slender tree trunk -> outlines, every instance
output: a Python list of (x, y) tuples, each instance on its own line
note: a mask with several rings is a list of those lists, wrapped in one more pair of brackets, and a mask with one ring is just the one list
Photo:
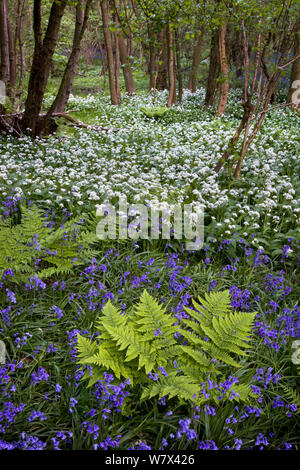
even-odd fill
[(157, 81), (159, 73), (159, 65), (160, 59), (162, 55), (163, 49), (161, 49), (158, 55), (157, 64), (157, 68), (156, 73), (154, 77), (153, 95), (153, 106), (155, 105), (157, 93)]
[(126, 91), (129, 95), (133, 95), (136, 93), (134, 80), (130, 64), (130, 61), (128, 56), (126, 43), (122, 34), (120, 34), (118, 39), (119, 43), (120, 59), (122, 67), (124, 78), (125, 83)]
[(247, 121), (245, 130), (244, 135), (242, 148), (241, 152), (240, 157), (237, 163), (234, 174), (235, 179), (239, 179), (240, 177), (241, 170), (244, 159), (249, 147), (249, 145), (247, 142), (248, 137), (250, 130), (251, 121), (249, 118)]
[(215, 165), (214, 171), (218, 173), (221, 169), (223, 165), (232, 154), (238, 142), (240, 136), (245, 126), (249, 121), (252, 115), (253, 108), (254, 108), (251, 102), (251, 99), (248, 99), (246, 103), (244, 103), (244, 111), (242, 119), (240, 124), (235, 134), (231, 139), (229, 143), (228, 148), (220, 159), (216, 166)]
[(0, 79), (5, 83), (8, 94), (10, 90), (10, 55), (9, 51), (10, 51), (9, 43), (8, 22), (8, 11), (7, 0), (0, 0), (0, 53), (1, 57), (0, 68)]
[(179, 35), (178, 31), (175, 31), (175, 36), (176, 56), (176, 68), (178, 84), (178, 100), (180, 104), (182, 102), (183, 90), (183, 80), (182, 76), (181, 57), (181, 51)]
[(202, 55), (203, 41), (204, 31), (204, 27), (203, 25), (200, 32), (195, 39), (195, 43), (193, 53), (193, 57), (192, 70), (189, 78), (188, 85), (188, 89), (193, 93), (197, 92), (196, 91), (197, 85), (197, 76), (200, 63)]
[(120, 83), (120, 71), (121, 67), (120, 56), (119, 42), (119, 38), (117, 34), (115, 34), (115, 53), (114, 70), (115, 78), (116, 90), (117, 94), (118, 106), (121, 102), (121, 98)]
[[(277, 64), (277, 68), (268, 79), (262, 90), (262, 85), (263, 63), (262, 58), (264, 53), (262, 53), (262, 35), (258, 34), (257, 51), (255, 59), (252, 86), (249, 87), (251, 66), (250, 57), (250, 52), (248, 36), (243, 22), (242, 27), (244, 51), (244, 95), (243, 100), (244, 112), (242, 120), (235, 134), (231, 140), (227, 149), (215, 167), (215, 171), (218, 172), (225, 162), (233, 152), (237, 144), (240, 135), (245, 127), (242, 147), (234, 173), (234, 178), (239, 180), (243, 162), (251, 144), (255, 138), (261, 127), (268, 111), (270, 102), (281, 76), (281, 70), (285, 68), (288, 64), (283, 65)], [(284, 54), (289, 55), (288, 45), (283, 40), (282, 47), (282, 55), (281, 62), (284, 57)], [(256, 95), (256, 104), (251, 102)]]
[(17, 63), (18, 51), (18, 47), (20, 36), (20, 30), (22, 26), (24, 5), (24, 0), (18, 0), (17, 7), (17, 11), (15, 24), (15, 28), (13, 42), (13, 47), (15, 59), (15, 75), (17, 75)]
[(113, 51), (111, 35), (109, 28), (110, 17), (109, 10), (109, 5), (107, 0), (103, 1), (99, 0), (101, 8), (103, 23), (105, 44), (107, 59), (109, 79), (111, 102), (114, 105), (118, 105), (118, 98), (115, 80), (115, 73)]
[[(22, 95), (23, 89), (23, 83), (25, 76), (25, 61), (24, 40), (23, 36), (24, 20), (26, 12), (26, 0), (18, 0), (14, 34), (13, 43), (13, 48), (15, 61), (13, 66), (14, 70), (13, 74), (15, 77), (14, 85), (15, 91), (13, 98), (17, 101), (17, 106), (16, 111), (19, 111), (21, 107), (20, 99)], [(19, 79), (17, 87), (16, 84), (18, 74), (19, 74)]]
[(148, 64), (149, 84), (149, 88), (148, 86), (149, 91), (155, 88), (155, 47), (154, 43), (155, 41), (155, 37), (152, 30), (150, 25), (148, 23), (148, 29), (149, 49), (149, 60)]
[(227, 56), (226, 51), (226, 23), (220, 27), (219, 32), (219, 42), (218, 40), (219, 48), (219, 58), (221, 77), (219, 102), (217, 112), (217, 116), (221, 117), (224, 113), (226, 108), (229, 88), (228, 78), (229, 72)]
[(117, 11), (116, 10), (116, 14), (115, 23), (117, 28), (116, 39), (119, 51), (119, 56), (122, 69), (124, 78), (126, 91), (130, 96), (136, 93), (135, 86), (132, 71), (131, 69), (129, 56), (125, 39), (119, 23)]
[(133, 34), (131, 30), (130, 29), (128, 36), (127, 45), (127, 49), (129, 58), (131, 58), (133, 55)]
[(247, 35), (243, 24), (243, 34), (242, 34), (244, 50), (244, 69), (245, 73), (244, 78), (244, 90), (243, 103), (244, 113), (240, 124), (234, 135), (230, 141), (228, 147), (214, 169), (218, 173), (224, 164), (232, 154), (236, 147), (240, 136), (246, 125), (242, 152), (243, 150), (244, 152), (250, 128), (252, 117), (254, 112), (259, 105), (259, 101), (261, 97), (260, 90), (262, 75), (260, 79), (257, 92), (258, 92), (256, 108), (252, 103), (252, 99), (256, 86), (261, 55), (261, 34), (258, 38), (257, 53), (255, 63), (255, 70), (251, 89), (251, 93), (249, 93), (250, 64), (249, 45)]
[(209, 70), (206, 90), (205, 103), (206, 106), (209, 107), (213, 105), (217, 87), (217, 83), (216, 81), (219, 74), (220, 65), (219, 65), (218, 42), (218, 32), (213, 32), (211, 41), (210, 60)]
[(254, 126), (250, 136), (249, 136), (251, 120), (250, 117), (247, 122), (244, 137), (243, 144), (239, 159), (236, 166), (234, 174), (235, 179), (239, 179), (243, 162), (251, 144), (256, 136), (264, 121), (272, 96), (274, 93), (280, 77), (280, 74), (273, 74), (269, 82), (267, 89), (266, 95), (263, 102), (263, 109), (261, 113), (259, 118)]
[(20, 19), (20, 24), (18, 32), (18, 37), (20, 56), (20, 69), (19, 86), (19, 90), (21, 90), (22, 89), (25, 76), (26, 66), (25, 52), (24, 45), (24, 20), (26, 12), (26, 0), (23, 0)]
[(80, 47), (83, 36), (86, 29), (88, 18), (92, 0), (79, 0), (76, 9), (76, 22), (73, 41), (72, 50), (61, 82), (59, 90), (55, 99), (47, 114), (49, 118), (54, 112), (59, 113), (64, 112), (67, 103), (71, 92), (74, 78), (79, 61), (81, 51)]
[(10, 95), (13, 99), (15, 95), (16, 79), (16, 57), (14, 45), (14, 40), (12, 28), (10, 20), (9, 21), (9, 17), (7, 23), (7, 27), (9, 42), (9, 50), (10, 72)]
[(300, 110), (300, 16), (299, 17), (295, 29), (295, 38), (294, 55), (295, 57), (299, 56), (293, 63), (292, 66), (290, 80), (290, 87), (287, 99), (287, 104), (291, 103), (291, 108), (294, 109)]
[(168, 61), (169, 83), (169, 93), (167, 105), (169, 107), (176, 103), (176, 83), (175, 68), (174, 45), (174, 37), (170, 24), (169, 24), (167, 28), (167, 35), (168, 55), (169, 61)]
[(105, 48), (104, 45), (101, 45), (101, 53), (102, 67), (100, 75), (101, 77), (103, 74), (104, 84), (104, 89), (105, 87), (106, 81), (107, 63), (107, 56), (105, 52)]
[[(118, 100), (118, 104), (121, 104), (121, 100), (120, 79), (120, 72), (122, 63), (121, 62), (120, 49), (121, 51), (120, 44), (122, 34), (120, 26), (118, 11), (119, 6), (119, 0), (114, 0), (113, 5), (114, 3), (114, 19), (115, 31), (114, 35), (115, 43), (115, 78), (116, 88)], [(124, 42), (124, 49), (126, 60), (128, 59), (127, 48), (126, 44)], [(125, 81), (125, 88), (126, 86), (126, 79)]]
[(156, 86), (158, 90), (163, 90), (168, 89), (168, 83), (167, 79), (168, 75), (168, 63), (166, 37), (166, 30), (162, 30), (158, 35), (158, 41), (161, 46), (161, 51), (160, 58), (158, 66), (158, 73), (157, 77)]
[(241, 46), (243, 39), (242, 41), (241, 32), (239, 31), (233, 31), (231, 38), (232, 37), (230, 44), (230, 58), (231, 62), (234, 66), (234, 67), (236, 78), (240, 79), (242, 75), (243, 71), (243, 50)]
[(33, 24), (35, 43), (33, 58), (28, 87), (28, 94), (25, 106), (25, 112), (21, 124), (23, 132), (30, 128), (33, 136), (38, 135), (41, 130), (38, 125), (40, 110), (41, 112), (43, 98), (49, 76), (52, 59), (56, 47), (61, 21), (68, 0), (60, 0), (60, 3), (53, 2), (50, 12), (47, 29), (43, 40), (42, 33), (41, 8), (42, 0), (34, 0), (33, 15)]

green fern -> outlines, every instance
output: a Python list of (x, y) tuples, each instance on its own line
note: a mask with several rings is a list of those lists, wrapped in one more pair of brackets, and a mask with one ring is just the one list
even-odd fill
[[(189, 341), (193, 342), (197, 341), (211, 357), (234, 367), (239, 367), (239, 365), (232, 355), (246, 356), (246, 352), (242, 349), (249, 349), (249, 334), (253, 325), (255, 313), (230, 312), (230, 295), (228, 290), (221, 293), (216, 293), (206, 294), (205, 299), (198, 297), (199, 304), (194, 301), (193, 303), (197, 311), (188, 308), (184, 308), (189, 315), (197, 321), (183, 321), (188, 328), (187, 332), (181, 328), (181, 334)], [(201, 339), (204, 336), (208, 339), (205, 344)]]
[[(84, 379), (89, 379), (89, 387), (102, 378), (105, 371), (113, 372), (117, 378), (130, 378), (132, 384), (143, 388), (141, 399), (149, 399), (155, 396), (161, 397), (165, 396), (174, 397), (182, 401), (190, 400), (200, 404), (208, 400), (203, 392), (203, 386), (209, 378), (215, 381), (219, 375), (221, 381), (225, 380), (224, 371), (229, 364), (232, 375), (232, 367), (239, 368), (238, 357), (246, 355), (255, 314), (231, 312), (229, 291), (216, 294), (212, 293), (194, 303), (198, 310), (185, 309), (191, 318), (183, 321), (181, 326), (175, 325), (175, 319), (154, 299), (144, 290), (138, 305), (131, 312), (124, 316), (110, 301), (105, 305), (96, 325), (100, 334), (98, 343), (92, 343), (78, 334), (78, 361), (84, 370), (87, 364), (92, 367), (92, 374), (85, 372)], [(253, 395), (248, 384), (240, 383), (224, 394), (228, 400), (235, 393), (234, 400), (247, 402)], [(210, 399), (218, 402), (219, 392), (216, 386), (210, 393)]]
[[(32, 275), (38, 275), (41, 279), (71, 272), (75, 264), (81, 264), (89, 257), (94, 254), (91, 248), (92, 244), (97, 240), (96, 235), (86, 230), (79, 217), (66, 222), (63, 227), (57, 229), (47, 227), (43, 216), (43, 212), (35, 206), (28, 208), (21, 206), (21, 222), (12, 226), (10, 220), (5, 220), (0, 222), (0, 279), (6, 270), (12, 268), (15, 274), (14, 281), (27, 281)], [(41, 260), (38, 268), (34, 265), (37, 258)]]
[(284, 392), (280, 395), (284, 398), (290, 403), (292, 403), (296, 405), (297, 407), (295, 414), (300, 414), (300, 393), (290, 386), (282, 385), (281, 387), (283, 391)]

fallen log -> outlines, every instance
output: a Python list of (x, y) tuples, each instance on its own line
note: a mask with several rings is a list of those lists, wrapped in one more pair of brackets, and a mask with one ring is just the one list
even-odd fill
[(90, 130), (101, 131), (107, 131), (112, 130), (117, 131), (117, 129), (111, 129), (100, 126), (94, 126), (86, 124), (76, 120), (64, 112), (57, 112), (59, 113), (54, 113), (53, 112), (52, 117), (61, 117), (71, 122), (77, 127), (85, 128)]
[[(108, 131), (119, 132), (121, 129), (111, 128), (107, 128), (102, 126), (98, 126), (86, 124), (75, 119), (68, 115), (72, 112), (76, 112), (79, 110), (71, 110), (64, 112), (59, 112), (53, 113), (50, 117), (46, 114), (39, 114), (39, 121), (36, 128), (38, 136), (45, 136), (54, 132), (59, 128), (54, 118), (62, 118), (72, 123), (75, 127), (84, 128), (88, 130), (110, 132)], [(9, 114), (5, 114), (5, 110), (2, 106), (0, 109), (0, 131), (7, 133), (12, 134), (18, 137), (22, 135), (21, 129), (19, 124), (22, 120), (23, 114), (24, 113), (20, 112)]]

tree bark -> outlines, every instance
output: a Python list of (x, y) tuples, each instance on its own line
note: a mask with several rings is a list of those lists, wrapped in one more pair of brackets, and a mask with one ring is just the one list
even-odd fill
[(244, 105), (244, 111), (242, 119), (240, 124), (234, 135), (231, 139), (230, 141), (227, 149), (222, 156), (218, 162), (214, 169), (214, 171), (218, 173), (221, 169), (223, 165), (228, 159), (232, 154), (238, 142), (240, 136), (245, 126), (250, 120), (254, 106), (252, 105), (250, 97), (249, 98), (246, 103), (242, 104)]
[(25, 75), (25, 57), (24, 48), (23, 31), (25, 12), (26, 0), (18, 0), (14, 34), (13, 42), (13, 46), (15, 61), (15, 75), (17, 79), (17, 72), (19, 68), (19, 80), (18, 87), (15, 93), (16, 97), (20, 97), (21, 93), (21, 89)]
[(24, 45), (24, 33), (23, 35), (24, 27), (24, 20), (26, 12), (26, 1), (28, 0), (23, 0), (22, 3), (20, 14), (18, 33), (19, 50), (20, 56), (20, 69), (19, 86), (19, 90), (21, 90), (23, 85), (24, 77), (25, 79), (26, 63)]
[(88, 18), (92, 0), (79, 0), (76, 9), (76, 22), (73, 40), (72, 50), (62, 79), (58, 93), (47, 114), (48, 117), (55, 112), (58, 113), (64, 112), (67, 103), (71, 92), (74, 78), (79, 61), (81, 51), (80, 47), (83, 36), (86, 29)]
[(249, 137), (248, 137), (250, 129), (251, 120), (250, 116), (247, 122), (244, 137), (243, 144), (239, 159), (236, 166), (234, 174), (235, 179), (239, 180), (243, 162), (250, 146), (256, 136), (264, 121), (270, 102), (280, 78), (280, 74), (273, 74), (268, 84), (267, 91), (263, 103), (263, 109), (258, 120), (254, 126), (252, 131)]
[(120, 81), (120, 73), (121, 65), (120, 58), (119, 39), (118, 35), (115, 32), (115, 50), (114, 69), (114, 73), (115, 79), (116, 89), (118, 104), (119, 105), (121, 104), (121, 100)]
[(130, 95), (134, 95), (136, 92), (135, 85), (128, 55), (127, 50), (127, 48), (125, 40), (122, 34), (119, 34), (119, 38), (118, 39), (119, 43), (120, 59), (125, 82), (126, 92)]
[(42, 106), (42, 102), (48, 79), (53, 55), (56, 47), (61, 21), (68, 0), (62, 0), (58, 3), (54, 1), (51, 8), (46, 32), (43, 40), (42, 30), (41, 9), (42, 0), (34, 0), (33, 13), (33, 25), (35, 44), (33, 58), (28, 87), (28, 94), (25, 106), (25, 110), (21, 125), (23, 133), (30, 129), (33, 137), (37, 136), (41, 130), (39, 126), (39, 116)]
[(243, 49), (241, 45), (243, 40), (240, 31), (233, 31), (231, 38), (232, 37), (230, 44), (230, 58), (231, 62), (234, 66), (234, 67), (236, 78), (240, 79), (242, 77), (243, 69)]
[(158, 90), (163, 90), (168, 89), (168, 79), (167, 81), (168, 73), (168, 63), (166, 37), (166, 30), (162, 30), (158, 35), (158, 41), (161, 46), (161, 51), (160, 58), (158, 66), (158, 72), (157, 77), (156, 86)]
[(292, 64), (290, 80), (290, 87), (287, 99), (287, 104), (291, 104), (290, 105), (292, 109), (300, 110), (300, 15), (296, 23), (295, 32), (295, 38), (294, 55), (295, 57), (299, 56)]
[(260, 77), (256, 107), (252, 104), (252, 100), (256, 85), (261, 55), (261, 35), (259, 35), (258, 40), (257, 54), (255, 61), (255, 68), (252, 86), (251, 89), (251, 93), (249, 93), (250, 65), (249, 44), (246, 31), (245, 31), (243, 23), (243, 29), (242, 34), (244, 50), (244, 90), (243, 103), (244, 113), (240, 124), (234, 135), (230, 141), (227, 149), (215, 167), (214, 170), (218, 173), (224, 164), (232, 154), (236, 147), (240, 136), (245, 127), (246, 127), (244, 135), (242, 154), (244, 153), (243, 160), (245, 155), (245, 148), (250, 128), (252, 117), (254, 112), (259, 105), (259, 100), (261, 97), (260, 90), (262, 75)]
[(119, 22), (117, 10), (117, 5), (115, 5), (116, 11), (116, 16), (115, 21), (117, 29), (116, 38), (119, 51), (119, 56), (122, 69), (124, 78), (126, 91), (129, 95), (133, 95), (136, 93), (134, 80), (131, 68), (130, 63), (129, 55), (127, 49), (127, 45), (121, 28)]
[(107, 0), (103, 1), (99, 0), (101, 8), (103, 23), (105, 44), (107, 59), (108, 68), (109, 76), (109, 82), (110, 90), (111, 104), (115, 105), (119, 105), (115, 79), (115, 73), (113, 51), (111, 35), (109, 28), (110, 16), (109, 9), (109, 5)]
[(156, 84), (155, 77), (155, 46), (154, 41), (155, 43), (155, 37), (150, 25), (148, 23), (148, 30), (149, 50), (149, 60), (148, 64), (149, 84), (149, 88), (148, 86), (149, 91), (155, 88)]
[(219, 65), (218, 42), (218, 32), (213, 32), (211, 40), (210, 61), (208, 77), (207, 82), (205, 101), (206, 108), (213, 105), (217, 87), (217, 83), (216, 81), (219, 74), (220, 64)]
[(1, 57), (0, 68), (0, 78), (5, 84), (9, 94), (10, 82), (10, 68), (9, 39), (8, 26), (7, 28), (8, 22), (8, 11), (7, 0), (0, 0), (0, 53)]
[(197, 76), (200, 63), (202, 55), (203, 42), (204, 30), (204, 26), (202, 26), (200, 32), (195, 39), (195, 43), (193, 53), (193, 57), (192, 70), (189, 79), (187, 88), (193, 93), (197, 92), (196, 91), (197, 85)]
[(218, 42), (219, 48), (219, 59), (221, 76), (220, 89), (220, 94), (217, 112), (217, 116), (221, 117), (224, 113), (226, 108), (229, 88), (229, 84), (228, 79), (229, 72), (227, 56), (226, 51), (226, 23), (220, 27), (219, 32), (219, 38)]
[(175, 31), (175, 37), (176, 57), (176, 71), (178, 83), (178, 100), (180, 104), (182, 102), (183, 90), (183, 80), (182, 76), (181, 57), (181, 51), (179, 35), (178, 31)]
[(16, 78), (16, 57), (14, 45), (14, 38), (13, 34), (12, 27), (9, 17), (7, 19), (7, 27), (9, 43), (9, 51), (10, 73), (9, 84), (10, 94), (11, 98), (13, 98), (15, 94)]
[(176, 103), (176, 82), (175, 71), (174, 48), (174, 41), (173, 32), (171, 28), (170, 23), (167, 27), (167, 34), (168, 56), (168, 61), (169, 83), (169, 94), (167, 104), (168, 108), (169, 107)]

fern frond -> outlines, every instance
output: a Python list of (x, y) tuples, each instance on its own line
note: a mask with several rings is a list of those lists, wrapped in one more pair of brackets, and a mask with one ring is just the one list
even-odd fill
[(97, 323), (97, 327), (100, 332), (103, 326), (108, 325), (112, 327), (122, 327), (120, 328), (126, 327), (127, 323), (127, 319), (125, 315), (122, 315), (121, 311), (116, 308), (112, 303), (110, 300), (104, 305), (102, 312), (103, 315), (99, 318)]
[[(0, 278), (5, 270), (12, 268), (15, 274), (14, 281), (23, 280), (27, 280), (33, 275), (39, 275), (40, 271), (44, 279), (50, 276), (70, 273), (74, 269), (74, 265), (83, 263), (91, 253), (91, 246), (96, 239), (96, 235), (87, 232), (79, 216), (65, 223), (64, 227), (60, 227), (56, 229), (47, 227), (46, 226), (42, 211), (35, 206), (28, 208), (21, 205), (21, 221), (17, 225), (13, 226), (7, 221), (0, 221)], [(37, 269), (35, 263), (37, 257), (41, 260), (40, 264), (41, 270)], [(50, 254), (57, 252), (57, 255)]]
[(150, 296), (145, 289), (137, 306), (135, 311), (136, 317), (135, 323), (138, 325), (138, 330), (140, 333), (153, 331), (153, 336), (155, 330), (158, 329), (162, 332), (162, 336), (172, 339), (177, 329), (174, 325), (174, 318), (170, 315), (166, 314), (166, 309), (161, 306), (155, 299)]
[(231, 309), (230, 294), (229, 289), (221, 292), (210, 292), (210, 294), (205, 294), (205, 298), (198, 297), (198, 300), (203, 307), (214, 315), (217, 316), (223, 315), (228, 313)]
[(107, 350), (102, 347), (98, 350), (96, 354), (89, 358), (89, 363), (93, 365), (94, 364), (98, 365), (103, 370), (111, 370), (119, 380), (122, 377), (126, 378), (130, 378), (133, 383), (132, 370), (124, 364), (124, 359), (119, 355), (111, 355)]
[(155, 396), (161, 398), (168, 395), (168, 399), (169, 398), (177, 397), (184, 400), (196, 401), (196, 398), (199, 391), (199, 384), (195, 383), (190, 383), (185, 376), (178, 376), (170, 375), (162, 380), (152, 384), (144, 390), (141, 396), (141, 400), (149, 399)]
[[(228, 365), (237, 369), (241, 365), (231, 355), (246, 355), (245, 351), (248, 347), (255, 314), (231, 312), (228, 302), (228, 292), (224, 294), (223, 301), (221, 295), (206, 296), (203, 306), (199, 305), (200, 313), (191, 310), (190, 319), (184, 319), (180, 328), (174, 325), (174, 318), (166, 313), (166, 309), (144, 291), (139, 303), (129, 314), (123, 315), (110, 301), (105, 305), (96, 325), (100, 333), (98, 351), (91, 356), (80, 356), (79, 362), (112, 371), (117, 378), (123, 376), (144, 387), (141, 399), (147, 399), (157, 396), (177, 397), (180, 401), (191, 400), (197, 403), (203, 403), (208, 399), (201, 391), (201, 385), (210, 377), (215, 377), (220, 374), (219, 365), (223, 368)], [(247, 384), (240, 383), (235, 388), (237, 401), (247, 401), (251, 393)], [(210, 391), (211, 399), (217, 400), (220, 393), (217, 389)], [(158, 373), (157, 381), (150, 383), (149, 372)], [(189, 344), (182, 344), (182, 337), (187, 340)], [(174, 333), (180, 333), (180, 337)]]
[(95, 355), (97, 353), (98, 349), (97, 345), (88, 338), (83, 337), (82, 335), (78, 334), (77, 337), (77, 342), (78, 356), (80, 357), (81, 363), (88, 363), (89, 359)]
[(293, 388), (289, 386), (283, 385), (281, 385), (281, 387), (284, 393), (283, 392), (282, 397), (286, 399), (290, 404), (295, 404), (297, 407), (295, 414), (300, 414), (300, 393)]
[(200, 351), (188, 346), (179, 346), (181, 350), (182, 354), (186, 355), (193, 359), (195, 363), (195, 366), (199, 368), (199, 370), (207, 372), (212, 368), (211, 360), (201, 351)]

